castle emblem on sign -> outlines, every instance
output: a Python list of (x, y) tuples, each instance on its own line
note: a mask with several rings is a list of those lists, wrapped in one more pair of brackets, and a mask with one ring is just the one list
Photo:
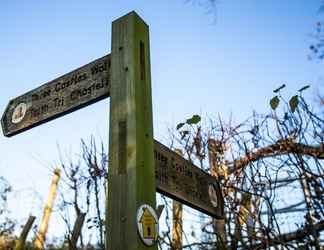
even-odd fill
[(24, 118), (26, 114), (27, 109), (27, 105), (24, 103), (20, 103), (20, 104), (16, 106), (13, 112), (12, 117), (12, 123), (17, 124), (21, 122)]

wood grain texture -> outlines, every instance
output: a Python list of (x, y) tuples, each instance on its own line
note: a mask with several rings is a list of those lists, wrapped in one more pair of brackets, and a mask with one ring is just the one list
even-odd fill
[[(219, 186), (215, 178), (209, 174), (188, 161), (157, 141), (155, 141), (154, 146), (156, 181), (156, 187), (157, 191), (182, 203), (198, 210), (215, 218), (223, 218), (223, 201)], [(208, 190), (211, 183), (215, 186), (217, 193), (218, 206), (214, 208), (210, 200)]]
[[(49, 121), (74, 111), (98, 101), (109, 96), (109, 81), (110, 55), (107, 55), (88, 64), (47, 83), (16, 98), (10, 101), (5, 111), (1, 120), (4, 135), (8, 137), (12, 136)], [(14, 111), (20, 104), (24, 104), (26, 108), (25, 115), (21, 114), (22, 120), (17, 123), (13, 122), (15, 117)]]
[(156, 250), (158, 245), (146, 246), (141, 240), (137, 232), (137, 210), (143, 203), (155, 208), (156, 194), (153, 143), (153, 132), (151, 87), (149, 41), (149, 32), (148, 27), (144, 22), (134, 11), (112, 22), (111, 85), (109, 144), (108, 208), (107, 219), (107, 245), (109, 250)]

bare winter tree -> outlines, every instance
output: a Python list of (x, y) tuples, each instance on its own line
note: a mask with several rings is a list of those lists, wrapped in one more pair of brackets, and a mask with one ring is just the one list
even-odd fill
[[(324, 185), (323, 181), (324, 171), (323, 167), (324, 151), (324, 120), (306, 102), (302, 94), (309, 86), (302, 87), (297, 94), (287, 101), (280, 94), (285, 85), (274, 91), (276, 95), (270, 100), (271, 112), (265, 115), (254, 113), (242, 123), (237, 123), (230, 119), (226, 122), (220, 118), (210, 119), (203, 126), (200, 121), (200, 117), (196, 115), (177, 126), (177, 130), (172, 132), (172, 147), (182, 149), (186, 158), (210, 173), (221, 184), (225, 205), (224, 212), (226, 216), (223, 220), (212, 220), (206, 216), (199, 215), (200, 229), (190, 228), (189, 232), (185, 229), (183, 249), (271, 249), (321, 249), (322, 232), (324, 228)], [(64, 185), (61, 189), (61, 200), (62, 216), (67, 226), (66, 238), (70, 241), (74, 218), (81, 213), (86, 213), (86, 228), (82, 231), (80, 245), (84, 247), (97, 244), (98, 249), (104, 249), (104, 205), (107, 177), (107, 155), (103, 146), (98, 147), (92, 137), (89, 143), (81, 142), (81, 154), (67, 164), (62, 161), (64, 175), (63, 179)], [(166, 207), (164, 215), (165, 225), (160, 233), (159, 243), (160, 249), (173, 249), (171, 233), (172, 218), (170, 214), (171, 206), (164, 197)], [(192, 219), (184, 217), (184, 221)]]
[(14, 226), (15, 225), (14, 221), (9, 218), (8, 215), (9, 212), (7, 206), (7, 201), (8, 195), (11, 191), (12, 189), (10, 185), (6, 179), (2, 177), (0, 177), (0, 216), (1, 220), (0, 225), (0, 236), (5, 234), (9, 234), (13, 232)]
[[(323, 237), (320, 232), (324, 229), (324, 171), (323, 167), (324, 151), (324, 120), (313, 111), (301, 94), (310, 86), (305, 86), (299, 90), (299, 94), (287, 101), (279, 94), (285, 85), (274, 91), (276, 95), (270, 101), (272, 111), (266, 115), (260, 115), (256, 113), (242, 123), (234, 123), (231, 119), (225, 123), (221, 118), (209, 120), (204, 127), (199, 123), (200, 117), (196, 116), (178, 125), (178, 130), (172, 132), (172, 139), (174, 147), (181, 147), (186, 154), (187, 158), (211, 173), (221, 183), (225, 204), (225, 220), (211, 221), (204, 224), (201, 230), (202, 237), (197, 241), (192, 241), (182, 248), (195, 249), (266, 249), (272, 246), (279, 249), (321, 249)], [(162, 241), (166, 246), (169, 241), (165, 232)]]
[(102, 142), (99, 147), (95, 141), (94, 137), (91, 137), (90, 142), (86, 143), (83, 139), (81, 142), (81, 155), (78, 156), (72, 161), (71, 156), (67, 165), (62, 159), (63, 177), (63, 186), (60, 190), (61, 200), (61, 215), (66, 225), (67, 230), (66, 237), (68, 243), (71, 239), (73, 226), (76, 218), (82, 213), (86, 213), (85, 227), (80, 236), (80, 243), (81, 247), (93, 245), (97, 245), (98, 249), (104, 249), (104, 237), (105, 233), (104, 224), (104, 210), (107, 180), (107, 155)]
[(14, 240), (12, 233), (13, 234), (15, 223), (9, 216), (9, 211), (7, 207), (7, 202), (8, 196), (12, 189), (11, 186), (5, 178), (1, 177), (0, 178), (0, 249), (11, 249), (9, 248), (13, 246)]

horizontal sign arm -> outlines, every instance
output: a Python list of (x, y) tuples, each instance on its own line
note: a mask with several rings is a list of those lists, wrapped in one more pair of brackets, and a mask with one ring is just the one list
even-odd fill
[(101, 100), (105, 98), (109, 97), (110, 71), (110, 55), (106, 55), (88, 64), (62, 76), (20, 96), (10, 101), (1, 120), (3, 132), (5, 136), (10, 137), (44, 123), (65, 115), (79, 109)]

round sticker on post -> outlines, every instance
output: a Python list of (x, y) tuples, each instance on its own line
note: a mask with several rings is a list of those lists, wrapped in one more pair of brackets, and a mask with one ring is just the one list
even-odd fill
[(211, 183), (210, 185), (209, 183), (208, 192), (209, 196), (211, 204), (212, 204), (212, 206), (216, 208), (218, 204), (217, 193), (217, 191), (215, 185)]
[(158, 236), (159, 229), (158, 222), (158, 218), (154, 209), (150, 206), (146, 204), (144, 204), (139, 207), (137, 211), (137, 228), (141, 239), (145, 245), (150, 246), (154, 245), (156, 243)]
[(24, 118), (26, 114), (27, 110), (27, 105), (24, 103), (20, 103), (20, 104), (16, 106), (13, 112), (12, 117), (12, 123), (17, 124), (21, 122)]

